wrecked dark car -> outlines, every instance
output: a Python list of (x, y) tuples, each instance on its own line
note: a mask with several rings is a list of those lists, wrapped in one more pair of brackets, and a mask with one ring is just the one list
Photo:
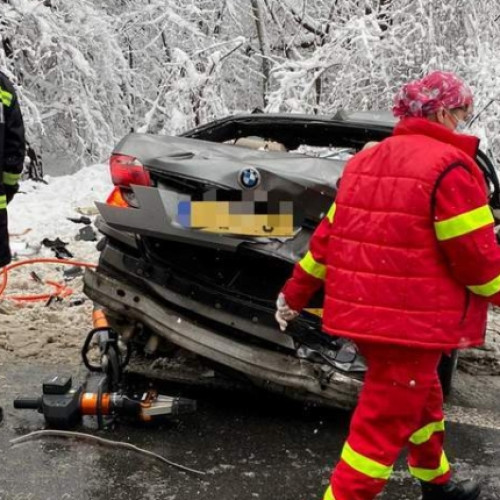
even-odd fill
[[(98, 227), (103, 236), (99, 244), (100, 256), (98, 268), (85, 274), (85, 293), (104, 309), (121, 338), (135, 349), (130, 369), (151, 377), (209, 387), (222, 387), (232, 384), (257, 386), (301, 401), (342, 408), (354, 407), (366, 367), (352, 342), (322, 334), (320, 327), (322, 296), (318, 294), (308, 308), (289, 327), (286, 334), (280, 332), (274, 319), (276, 298), (294, 263), (306, 253), (310, 236), (331, 205), (345, 162), (369, 141), (379, 141), (390, 135), (395, 122), (387, 113), (367, 112), (352, 113), (340, 112), (333, 116), (293, 115), (256, 113), (223, 118), (174, 137), (131, 133), (116, 146), (109, 163), (115, 188), (106, 203), (99, 203)], [(500, 189), (493, 165), (487, 155), (480, 151), (478, 161), (490, 186), (492, 208), (498, 209)], [(443, 359), (439, 371), (445, 392), (449, 392), (457, 354)]]

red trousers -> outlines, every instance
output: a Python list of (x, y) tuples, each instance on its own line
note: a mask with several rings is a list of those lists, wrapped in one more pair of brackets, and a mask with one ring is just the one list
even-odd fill
[(344, 446), (340, 460), (332, 474), (330, 483), (323, 500), (372, 500), (384, 488), (397, 458), (404, 447), (409, 447), (408, 465), (413, 476), (420, 480), (437, 483), (447, 482), (450, 477), (450, 468), (443, 450), (444, 427), (443, 412), (443, 395), (436, 370), (443, 352), (403, 347), (371, 344), (363, 344), (358, 347), (366, 359), (368, 367), (358, 405), (352, 417), (348, 439)]

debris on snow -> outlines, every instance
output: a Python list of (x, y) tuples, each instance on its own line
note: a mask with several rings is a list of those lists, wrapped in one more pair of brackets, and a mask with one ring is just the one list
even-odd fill
[[(7, 288), (0, 300), (0, 313), (2, 320), (0, 330), (0, 364), (14, 358), (30, 358), (49, 363), (79, 363), (81, 347), (88, 332), (92, 327), (92, 302), (82, 295), (82, 268), (62, 264), (30, 264), (9, 271)], [(40, 257), (55, 257), (51, 249), (40, 245), (43, 240), (65, 242), (68, 250), (80, 261), (95, 263), (98, 256), (95, 241), (77, 241), (78, 228), (71, 219), (75, 219), (91, 228), (78, 212), (78, 207), (87, 207), (95, 201), (104, 201), (112, 188), (107, 165), (95, 165), (81, 170), (74, 175), (51, 178), (47, 178), (48, 183), (44, 185), (30, 181), (22, 182), (22, 190), (9, 205), (8, 211), (13, 263)], [(68, 285), (74, 293), (60, 301), (20, 302), (9, 300), (9, 296), (50, 293), (51, 289), (43, 282), (47, 280)], [(92, 223), (94, 217), (84, 215)]]

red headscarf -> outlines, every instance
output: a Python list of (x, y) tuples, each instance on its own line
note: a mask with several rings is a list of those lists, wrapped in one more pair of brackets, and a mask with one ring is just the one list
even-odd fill
[(413, 81), (404, 85), (396, 95), (394, 101), (393, 113), (395, 117), (424, 117), (437, 111), (442, 108), (450, 109), (473, 105), (473, 98), (471, 90), (461, 79), (451, 72), (436, 71), (429, 74), (422, 79)]

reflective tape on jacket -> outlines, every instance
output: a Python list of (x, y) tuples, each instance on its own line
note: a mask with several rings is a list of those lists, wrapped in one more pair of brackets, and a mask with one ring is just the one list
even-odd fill
[(0, 209), (6, 209), (7, 207), (7, 200), (6, 195), (0, 195)]
[(299, 263), (300, 267), (308, 274), (313, 276), (324, 281), (326, 273), (326, 266), (316, 261), (312, 255), (309, 250)]
[(489, 206), (485, 205), (470, 211), (461, 214), (445, 220), (434, 223), (435, 231), (438, 240), (443, 241), (451, 239), (474, 231), (495, 222)]
[(0, 99), (1, 103), (7, 107), (8, 107), (12, 104), (13, 94), (5, 90), (0, 87)]
[(336, 500), (334, 495), (333, 494), (331, 486), (331, 484), (327, 489), (324, 495), (323, 500)]
[(10, 186), (17, 184), (21, 176), (21, 174), (16, 174), (7, 172), (3, 172), (2, 176), (3, 176), (2, 180), (4, 185), (12, 185)]
[(409, 466), (410, 473), (416, 478), (423, 481), (428, 482), (432, 481), (437, 478), (449, 472), (450, 468), (447, 458), (444, 452), (442, 452), (439, 467), (435, 469), (428, 469)]
[(495, 294), (500, 291), (500, 275), (490, 281), (484, 284), (480, 285), (476, 285), (468, 286), (467, 288), (474, 293), (485, 297), (489, 297)]
[(333, 221), (336, 209), (336, 203), (333, 203), (328, 212), (326, 216), (329, 222), (332, 223)]
[(371, 478), (388, 480), (393, 470), (393, 465), (389, 466), (382, 464), (360, 454), (352, 449), (348, 443), (346, 442), (342, 450), (341, 459), (352, 468), (361, 473)]
[(411, 436), (409, 440), (412, 444), (419, 445), (424, 443), (430, 440), (433, 434), (437, 432), (443, 432), (445, 427), (444, 420), (439, 421), (430, 423), (418, 430)]

